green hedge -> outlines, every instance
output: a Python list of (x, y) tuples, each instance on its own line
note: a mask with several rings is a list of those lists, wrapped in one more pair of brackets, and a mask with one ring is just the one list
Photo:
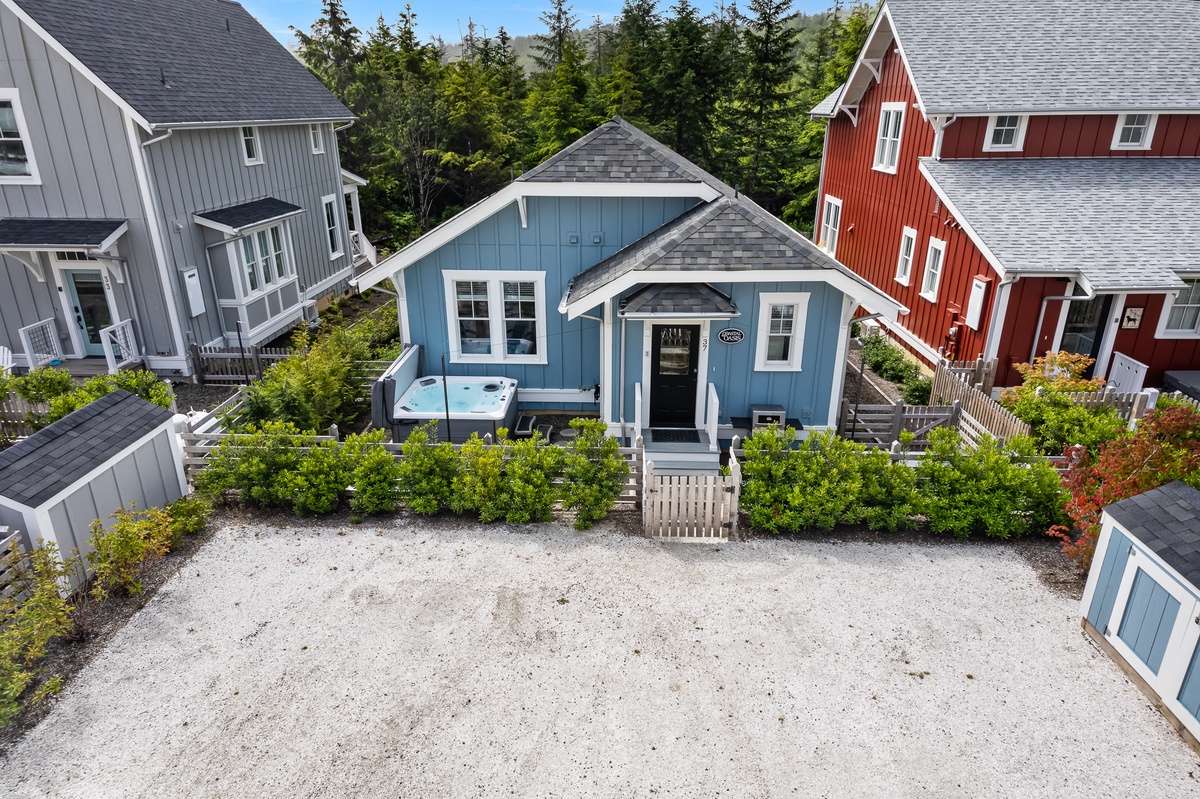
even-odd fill
[(32, 369), (25, 375), (7, 379), (4, 386), (32, 405), (48, 405), (47, 413), (29, 411), (25, 421), (35, 429), (39, 429), (117, 389), (123, 389), (163, 408), (171, 408), (172, 393), (168, 385), (154, 373), (146, 370), (123, 370), (115, 374), (96, 375), (78, 384), (66, 369), (44, 366)]
[(1003, 446), (988, 438), (973, 449), (964, 447), (956, 430), (940, 429), (930, 433), (930, 448), (919, 457), (916, 468), (893, 462), (890, 455), (838, 437), (831, 432), (818, 432), (797, 443), (794, 430), (771, 428), (757, 432), (746, 441), (742, 505), (753, 527), (773, 533), (832, 529), (838, 524), (864, 524), (874, 530), (916, 529), (924, 519), (930, 530), (963, 538), (975, 533), (1002, 538), (1044, 531), (1061, 520), (1066, 494), (1055, 470), (1037, 455), (1030, 440), (1015, 440)]

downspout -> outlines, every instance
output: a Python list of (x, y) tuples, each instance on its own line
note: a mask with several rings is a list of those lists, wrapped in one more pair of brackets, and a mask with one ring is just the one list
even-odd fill
[(351, 127), (356, 123), (357, 119), (353, 119), (342, 126), (336, 127), (332, 130), (335, 134), (342, 131), (346, 130)]
[(1047, 305), (1051, 301), (1061, 302), (1084, 301), (1090, 301), (1097, 298), (1094, 296), (1054, 296), (1044, 297), (1042, 301), (1037, 324), (1029, 358), (1029, 363), (1032, 364), (1036, 356), (1038, 345), (1038, 341)]
[(168, 128), (165, 133), (159, 136), (151, 138), (141, 143), (141, 148), (146, 149), (149, 145), (171, 138), (175, 131), (175, 128)]
[(932, 157), (936, 160), (941, 161), (941, 152), (945, 129), (956, 120), (957, 115), (951, 115), (948, 117), (934, 117), (934, 121), (935, 137), (933, 145)]

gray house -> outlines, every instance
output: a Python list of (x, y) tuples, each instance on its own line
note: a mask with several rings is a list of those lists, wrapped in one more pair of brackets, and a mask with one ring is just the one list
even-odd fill
[(359, 228), (357, 190), (364, 182), (340, 168), (335, 130), (353, 122), (353, 115), (239, 4), (219, 0), (0, 0), (0, 346), (12, 349), (17, 367), (93, 358), (109, 370), (138, 362), (165, 375), (190, 375), (189, 346), (264, 343), (315, 312), (375, 258)]

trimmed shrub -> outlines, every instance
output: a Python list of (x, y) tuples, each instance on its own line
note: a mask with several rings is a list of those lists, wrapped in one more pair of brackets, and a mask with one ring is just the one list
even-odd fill
[[(60, 594), (59, 583), (67, 578), (70, 566), (60, 559), (55, 543), (41, 541), (28, 556), (21, 555), (15, 541), (0, 556), (7, 569), (6, 580), (0, 589), (5, 594), (0, 603), (0, 617), (4, 622), (0, 629), (0, 726), (5, 726), (15, 718), (20, 709), (19, 698), (40, 674), (38, 664), (45, 655), (50, 642), (70, 632), (72, 608)], [(46, 692), (39, 692), (35, 700), (42, 698)]]
[(1123, 436), (1127, 427), (1113, 406), (1084, 407), (1075, 403), (1065, 395), (1069, 393), (1097, 391), (1104, 386), (1104, 380), (1098, 377), (1087, 379), (1082, 376), (1095, 360), (1088, 356), (1065, 352), (1049, 353), (1038, 358), (1031, 364), (1014, 364), (1014, 368), (1022, 375), (1022, 385), (1004, 391), (999, 398), (999, 403), (1030, 426), (1038, 446), (1047, 453), (1061, 454), (1067, 446), (1080, 445), (1093, 449), (1102, 443)]
[(588, 529), (606, 516), (624, 491), (629, 472), (629, 465), (620, 452), (620, 441), (607, 434), (607, 426), (602, 420), (577, 418), (570, 422), (577, 435), (566, 447), (561, 494), (564, 508), (575, 512), (574, 528), (578, 530)]
[(176, 501), (166, 508), (172, 532), (171, 545), (173, 549), (184, 537), (198, 534), (206, 528), (211, 506), (207, 501), (196, 497), (186, 497)]
[(501, 500), (505, 510), (504, 517), (509, 524), (550, 521), (558, 495), (554, 481), (562, 472), (564, 453), (561, 447), (547, 445), (540, 435), (535, 433), (531, 438), (515, 441), (504, 439), (503, 448), (506, 452), (505, 469)]
[(25, 375), (13, 379), (11, 387), (16, 394), (30, 404), (47, 404), (53, 399), (68, 393), (76, 386), (67, 370), (48, 366), (41, 366), (32, 369)]
[(132, 595), (140, 594), (143, 589), (142, 580), (147, 569), (169, 552), (176, 535), (176, 529), (169, 514), (161, 507), (142, 510), (120, 508), (113, 515), (116, 522), (106, 530), (99, 519), (92, 523), (90, 543), (92, 549), (86, 559), (94, 574), (91, 593), (95, 600), (102, 601), (116, 588)]
[(490, 522), (505, 516), (504, 493), (504, 468), (505, 452), (500, 446), (487, 446), (477, 434), (472, 434), (459, 451), (457, 469), (452, 480), (450, 495), (447, 505), (456, 513), (477, 512), (481, 522)]
[(916, 509), (925, 516), (932, 531), (964, 538), (978, 532), (1001, 539), (1042, 531), (1062, 520), (1062, 510), (1067, 494), (1055, 469), (1039, 457), (1035, 444), (1030, 438), (1016, 437), (1002, 446), (994, 439), (985, 436), (975, 449), (964, 447), (957, 431), (940, 427), (930, 433), (928, 450), (920, 456), (917, 471)]
[(450, 505), (452, 483), (456, 475), (458, 459), (451, 443), (437, 443), (437, 422), (431, 422), (414, 429), (401, 448), (404, 459), (400, 464), (399, 483), (401, 501), (407, 508), (429, 516)]
[(932, 378), (924, 376), (917, 376), (907, 381), (903, 387), (902, 398), (905, 403), (911, 405), (929, 405), (931, 400)]
[(920, 368), (905, 356), (902, 350), (890, 343), (887, 337), (879, 332), (873, 332), (862, 339), (862, 360), (884, 379), (897, 383), (905, 383), (920, 376)]
[(288, 476), (296, 471), (303, 456), (303, 448), (316, 443), (313, 434), (300, 433), (294, 424), (287, 422), (267, 422), (260, 429), (250, 426), (246, 432), (233, 434), (223, 439), (209, 455), (206, 468), (195, 479), (196, 491), (203, 499), (218, 501), (235, 492), (241, 502), (266, 507), (285, 507), (291, 504), (291, 487)]
[(351, 481), (352, 466), (341, 445), (335, 441), (321, 441), (311, 445), (301, 457), (294, 470), (281, 474), (279, 478), (290, 497), (292, 508), (297, 515), (316, 514), (327, 514), (336, 511)]
[(350, 499), (351, 509), (360, 513), (371, 514), (395, 511), (400, 501), (400, 466), (392, 454), (381, 445), (386, 431), (375, 430), (365, 434), (348, 436), (343, 446), (347, 453), (351, 469), (351, 482), (355, 489)]

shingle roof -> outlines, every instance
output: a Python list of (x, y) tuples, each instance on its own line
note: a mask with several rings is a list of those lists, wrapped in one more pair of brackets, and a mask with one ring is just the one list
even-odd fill
[(1110, 505), (1105, 510), (1126, 532), (1143, 543), (1196, 588), (1200, 588), (1200, 492), (1180, 481), (1176, 481)]
[(617, 116), (518, 177), (518, 181), (553, 182), (689, 182), (704, 183), (727, 195), (733, 195), (735, 190)]
[(737, 317), (740, 313), (731, 298), (708, 285), (700, 283), (682, 284), (650, 284), (639, 289), (622, 301), (619, 315), (624, 317), (665, 316), (684, 316), (703, 315), (707, 317)]
[(1200, 72), (1195, 63), (1200, 49), (1200, 4), (1192, 0), (1158, 0), (1142, 2), (1123, 0), (888, 0), (887, 5), (926, 114), (1091, 110), (1179, 110), (1200, 108)]
[(123, 390), (116, 390), (55, 422), (0, 453), (0, 496), (33, 508), (72, 485), (77, 480), (117, 455), (122, 449), (171, 418), (172, 413)]
[(303, 208), (272, 197), (267, 197), (245, 203), (195, 214), (195, 216), (234, 230), (303, 212)]
[(811, 116), (830, 117), (833, 115), (844, 88), (846, 84), (842, 84), (835, 89), (819, 103), (815, 106), (809, 112)]
[(698, 205), (575, 277), (566, 300), (573, 303), (630, 271), (712, 270), (735, 271), (786, 269), (834, 269), (853, 277), (852, 273), (797, 232), (742, 195), (737, 197), (724, 196), (709, 203)]
[(921, 160), (921, 168), (960, 214), (959, 221), (970, 226), (1008, 271), (1060, 272), (1065, 275), (1082, 274), (1096, 290), (1175, 290), (1184, 286), (1175, 271), (1194, 270), (1200, 257), (1200, 228), (1194, 216), (1200, 205), (1200, 159), (1144, 158)]
[(0, 247), (26, 246), (31, 247), (98, 247), (125, 224), (127, 220), (103, 219), (35, 218), (12, 217), (0, 220)]
[(290, 53), (238, 3), (219, 0), (15, 0), (21, 8), (151, 124), (325, 120), (348, 120), (354, 116)]

